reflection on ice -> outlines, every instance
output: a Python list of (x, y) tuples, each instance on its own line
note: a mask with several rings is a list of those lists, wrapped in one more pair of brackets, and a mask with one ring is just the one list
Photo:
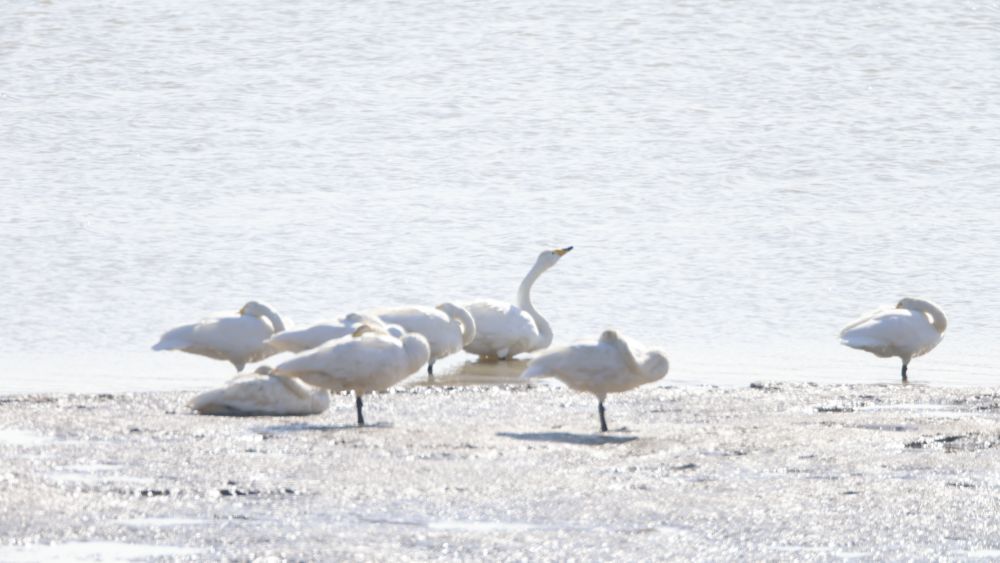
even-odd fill
[(411, 379), (408, 384), (412, 386), (450, 386), (473, 385), (499, 385), (523, 383), (520, 377), (528, 362), (524, 360), (494, 361), (485, 361), (481, 360), (469, 361), (470, 356), (465, 354), (464, 358), (456, 357), (435, 363), (435, 373), (432, 379), (425, 376)]

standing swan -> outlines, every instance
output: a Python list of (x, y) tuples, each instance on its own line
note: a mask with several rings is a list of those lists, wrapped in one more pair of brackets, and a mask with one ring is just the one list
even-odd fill
[(914, 298), (902, 298), (894, 308), (883, 307), (852, 322), (840, 332), (841, 344), (857, 349), (868, 351), (879, 357), (899, 357), (902, 361), (902, 381), (907, 383), (907, 367), (912, 358), (928, 353), (940, 342), (948, 324), (946, 317), (939, 307), (928, 301)]
[(357, 422), (360, 427), (365, 424), (362, 412), (362, 394), (374, 391), (383, 391), (415, 372), (429, 359), (430, 350), (426, 339), (420, 334), (405, 334), (400, 339), (379, 328), (371, 328), (365, 325), (356, 330), (354, 334), (329, 342), (314, 350), (303, 353), (277, 366), (273, 371), (275, 375), (298, 378), (314, 386), (328, 389), (332, 392), (353, 391), (356, 397)]
[(265, 343), (273, 334), (285, 331), (285, 324), (276, 312), (266, 305), (255, 301), (249, 301), (241, 308), (238, 316), (207, 319), (198, 323), (181, 326), (168, 331), (162, 335), (160, 341), (151, 348), (155, 350), (179, 350), (216, 359), (227, 360), (235, 366), (238, 372), (242, 371), (247, 363), (261, 360), (276, 352)]
[(451, 303), (443, 303), (434, 308), (423, 306), (412, 306), (378, 309), (368, 312), (384, 322), (401, 326), (406, 332), (422, 334), (427, 340), (430, 347), (430, 358), (427, 369), (428, 375), (433, 375), (433, 365), (436, 360), (460, 351), (472, 342), (477, 333), (476, 323), (467, 309)]
[(212, 415), (245, 416), (293, 416), (317, 414), (324, 412), (329, 407), (329, 392), (324, 389), (313, 388), (297, 380), (271, 375), (271, 368), (267, 366), (259, 366), (252, 376), (240, 376), (225, 387), (199, 394), (190, 401), (188, 406), (201, 414)]
[(495, 300), (480, 300), (464, 305), (471, 314), (476, 326), (476, 335), (472, 342), (465, 346), (466, 351), (480, 356), (504, 360), (509, 359), (518, 354), (547, 348), (552, 343), (553, 335), (550, 325), (532, 306), (530, 295), (532, 286), (539, 276), (558, 262), (560, 258), (573, 249), (571, 245), (565, 248), (541, 252), (534, 265), (523, 280), (518, 290), (517, 306)]
[(368, 315), (356, 313), (350, 313), (333, 322), (317, 324), (304, 329), (283, 331), (272, 336), (266, 343), (276, 352), (300, 352), (317, 347), (326, 342), (352, 334), (362, 325), (383, 328), (396, 337), (402, 336), (404, 331), (399, 327), (391, 327), (384, 324), (378, 318)]
[(520, 376), (525, 379), (550, 376), (558, 379), (574, 390), (592, 393), (597, 397), (601, 431), (607, 431), (604, 403), (607, 394), (628, 391), (641, 385), (659, 380), (668, 373), (669, 363), (664, 353), (654, 350), (648, 351), (636, 358), (628, 343), (613, 330), (605, 330), (596, 344), (577, 344), (544, 352), (529, 362), (527, 369)]

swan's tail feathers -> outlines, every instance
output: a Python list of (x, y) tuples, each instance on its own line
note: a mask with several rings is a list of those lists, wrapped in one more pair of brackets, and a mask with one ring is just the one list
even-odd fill
[(187, 346), (187, 342), (185, 341), (173, 339), (168, 339), (164, 338), (157, 343), (153, 345), (151, 349), (154, 351), (175, 350), (183, 349)]
[(177, 350), (186, 348), (189, 344), (191, 340), (191, 336), (194, 331), (194, 327), (190, 325), (175, 328), (163, 334), (158, 342), (152, 346), (152, 350), (156, 351), (167, 350)]
[(887, 357), (893, 355), (892, 351), (885, 341), (881, 339), (872, 338), (857, 334), (847, 334), (842, 337), (840, 341), (841, 344), (848, 347), (865, 351), (872, 353), (880, 357)]
[(555, 374), (547, 363), (548, 362), (539, 361), (538, 358), (529, 363), (527, 367), (520, 377), (522, 379), (529, 379), (547, 377), (553, 376)]

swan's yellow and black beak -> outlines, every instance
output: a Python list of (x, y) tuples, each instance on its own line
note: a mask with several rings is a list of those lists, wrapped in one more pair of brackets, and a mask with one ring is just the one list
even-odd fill
[(245, 306), (238, 311), (238, 314), (241, 316), (245, 315)]
[(564, 248), (554, 250), (553, 252), (560, 257), (571, 251), (573, 248), (573, 246), (569, 246)]

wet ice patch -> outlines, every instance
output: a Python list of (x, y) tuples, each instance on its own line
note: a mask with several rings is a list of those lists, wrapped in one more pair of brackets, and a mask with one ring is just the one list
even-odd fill
[(144, 517), (142, 518), (135, 518), (118, 520), (117, 522), (130, 527), (164, 527), (183, 526), (200, 525), (208, 523), (208, 520), (178, 517)]
[(477, 532), (523, 532), (533, 530), (542, 529), (544, 527), (528, 523), (517, 522), (475, 521), (446, 520), (442, 521), (430, 522), (426, 525), (429, 529), (440, 530), (468, 531)]
[(891, 404), (889, 405), (873, 405), (860, 407), (855, 409), (861, 412), (896, 412), (918, 414), (922, 416), (937, 418), (959, 418), (963, 417), (976, 416), (976, 414), (955, 409), (955, 407), (947, 405), (931, 404)]
[(86, 483), (118, 482), (131, 483), (148, 483), (153, 482), (153, 478), (124, 475), (113, 473), (122, 466), (107, 464), (76, 464), (61, 467), (44, 475), (50, 480), (59, 483), (75, 482)]
[(199, 553), (201, 549), (144, 544), (133, 544), (118, 542), (99, 542), (73, 542), (60, 544), (0, 547), (0, 560), (12, 562), (58, 561), (103, 561), (107, 562), (128, 561), (161, 557), (179, 557), (193, 555)]
[(43, 445), (51, 443), (55, 440), (51, 437), (29, 431), (17, 429), (0, 429), (0, 445), (27, 446)]

